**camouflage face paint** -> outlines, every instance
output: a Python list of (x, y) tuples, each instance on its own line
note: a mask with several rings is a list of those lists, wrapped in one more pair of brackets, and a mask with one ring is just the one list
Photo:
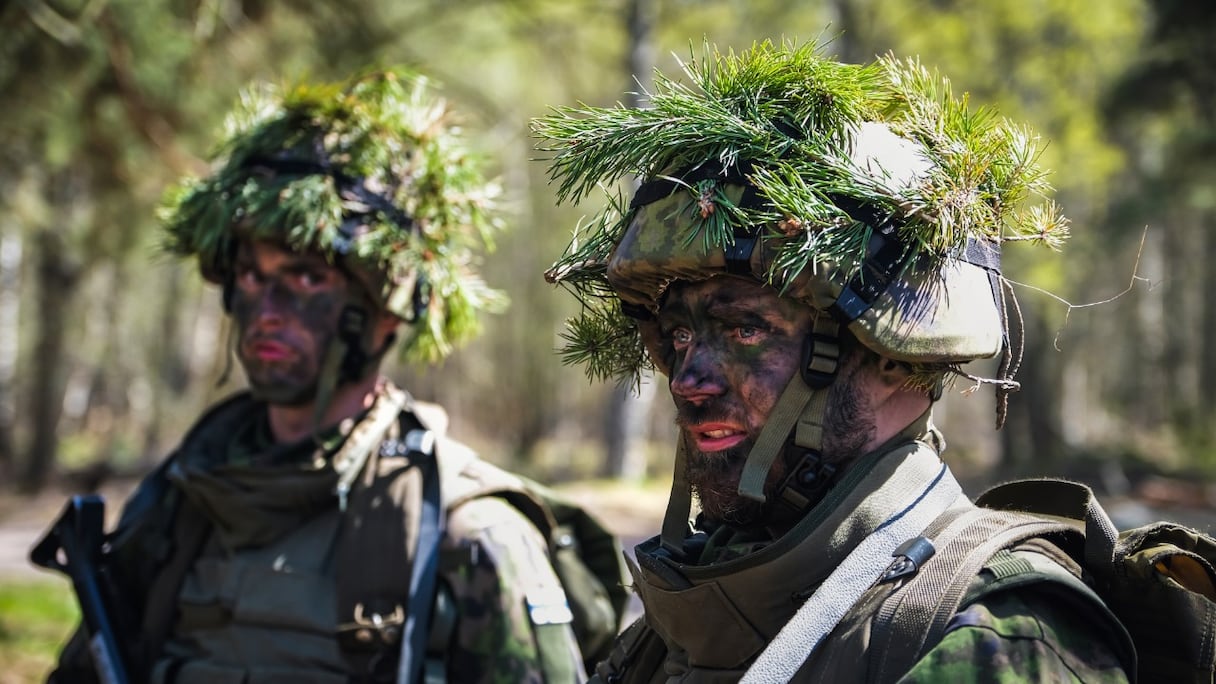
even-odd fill
[[(677, 283), (670, 287), (657, 317), (663, 354), (671, 361), (670, 387), (677, 411), (677, 422), (689, 443), (688, 476), (705, 514), (715, 520), (741, 524), (755, 517), (759, 507), (736, 492), (743, 463), (778, 398), (799, 367), (802, 341), (810, 333), (813, 311), (807, 306), (778, 296), (776, 291), (752, 280), (721, 276), (697, 283)], [(779, 481), (785, 470), (780, 461), (770, 475), (770, 481)]]
[(314, 398), (322, 361), (335, 336), (339, 313), (350, 297), (346, 276), (319, 255), (288, 251), (269, 243), (241, 244), (236, 261), (231, 314), (238, 333), (238, 355), (254, 395), (273, 404), (297, 406), (307, 404)]
[[(661, 351), (671, 363), (670, 385), (679, 424), (689, 445), (687, 476), (707, 518), (740, 527), (764, 523), (764, 506), (737, 493), (744, 462), (782, 392), (798, 371), (803, 341), (810, 334), (814, 312), (805, 305), (779, 296), (776, 291), (751, 280), (721, 276), (693, 284), (681, 282), (670, 287), (658, 315)], [(824, 457), (830, 462), (845, 462), (858, 456), (875, 432), (873, 411), (858, 381), (873, 364), (859, 352), (844, 358), (838, 378), (829, 390), (823, 445)], [(773, 497), (790, 464), (780, 457), (774, 462), (765, 485), (766, 493)]]

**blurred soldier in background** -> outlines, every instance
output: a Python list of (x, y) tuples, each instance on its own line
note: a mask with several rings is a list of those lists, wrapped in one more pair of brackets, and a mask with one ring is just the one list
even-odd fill
[[(602, 682), (1124, 681), (1135, 657), (1118, 622), (1082, 587), (1073, 592), (1079, 567), (1040, 539), (1000, 549), (993, 562), (972, 570), (959, 606), (930, 631), (905, 620), (899, 602), (919, 577), (939, 596), (947, 585), (933, 577), (961, 529), (971, 533), (974, 507), (940, 457), (946, 442), (931, 422), (931, 407), (953, 375), (996, 386), (1000, 426), (1021, 349), (1017, 304), (999, 269), (1000, 246), (1011, 239), (1056, 243), (1067, 227), (1050, 202), (1029, 203), (1049, 190), (1037, 165), (1034, 134), (952, 98), (946, 81), (915, 63), (887, 58), (862, 66), (823, 59), (817, 47), (762, 44), (738, 53), (707, 52), (684, 70), (691, 84), (659, 75), (647, 109), (567, 107), (533, 123), (563, 200), (579, 201), (595, 188), (634, 175), (644, 180), (629, 200), (614, 201), (546, 275), (577, 293), (586, 308), (567, 333), (567, 358), (585, 361), (594, 377), (627, 377), (652, 366), (667, 376), (680, 430), (672, 494), (661, 534), (637, 546), (633, 578), (646, 614), (624, 632), (595, 677)], [(1001, 356), (994, 380), (967, 375), (963, 363)], [(1007, 582), (1012, 576), (1060, 581)], [(694, 495), (701, 511), (689, 525)]]
[[(430, 93), (425, 77), (400, 69), (366, 73), (341, 83), (250, 90), (232, 115), (211, 176), (185, 183), (171, 193), (164, 217), (170, 251), (197, 259), (203, 278), (222, 287), (223, 305), (233, 324), (232, 345), (250, 388), (210, 409), (127, 503), (105, 558), (105, 571), (119, 604), (127, 668), (134, 680), (158, 682), (382, 682), (449, 681), (574, 682), (586, 679), (563, 588), (551, 564), (549, 534), (504, 496), (480, 496), (487, 491), (521, 493), (522, 483), (443, 436), (446, 417), (440, 408), (419, 403), (379, 373), (381, 361), (396, 343), (415, 362), (435, 362), (478, 331), (478, 313), (501, 308), (506, 299), (474, 275), (475, 251), (498, 226), (491, 210), (495, 190), (463, 148), (445, 103)], [(62, 652), (53, 682), (89, 681), (95, 676), (82, 629)]]

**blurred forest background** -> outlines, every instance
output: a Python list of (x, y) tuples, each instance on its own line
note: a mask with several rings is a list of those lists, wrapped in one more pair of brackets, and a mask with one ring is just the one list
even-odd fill
[(991, 477), (1032, 473), (1076, 476), (1116, 483), (1154, 472), (1198, 484), (1216, 478), (1216, 358), (1206, 342), (1216, 338), (1216, 308), (1207, 302), (1216, 280), (1216, 3), (1181, 0), (558, 0), (371, 0), (326, 2), (241, 0), (5, 0), (0, 10), (0, 483), (27, 494), (67, 480), (88, 489), (104, 473), (137, 474), (162, 458), (207, 404), (240, 387), (239, 367), (222, 384), (229, 340), (216, 291), (201, 284), (193, 264), (178, 264), (157, 252), (155, 208), (165, 187), (184, 173), (202, 173), (224, 113), (248, 81), (339, 77), (368, 64), (407, 63), (431, 75), (468, 122), (468, 134), (505, 184), (511, 227), (485, 265), (486, 278), (513, 298), (509, 313), (488, 319), (486, 335), (437, 369), (389, 368), (417, 397), (443, 403), (453, 415), (453, 431), (491, 458), (547, 479), (666, 477), (675, 436), (664, 382), (646, 382), (636, 395), (561, 366), (554, 351), (574, 298), (545, 284), (541, 274), (561, 252), (579, 218), (595, 208), (557, 206), (527, 124), (554, 105), (629, 103), (657, 67), (672, 74), (707, 41), (739, 51), (762, 39), (827, 42), (826, 52), (848, 61), (865, 61), (888, 51), (915, 56), (950, 77), (956, 91), (1030, 125), (1051, 141), (1043, 156), (1074, 235), (1060, 255), (1006, 249), (1005, 274), (1015, 282), (1026, 323), (1026, 356), (1005, 429), (994, 432), (991, 391), (952, 387), (937, 414), (956, 464)]

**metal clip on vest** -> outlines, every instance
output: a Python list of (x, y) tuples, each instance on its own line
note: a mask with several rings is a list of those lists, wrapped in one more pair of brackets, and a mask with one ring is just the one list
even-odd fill
[(936, 551), (932, 542), (924, 536), (918, 536), (904, 542), (893, 551), (892, 556), (896, 558), (879, 579), (879, 584), (895, 580), (910, 575), (915, 574), (922, 565), (935, 555)]

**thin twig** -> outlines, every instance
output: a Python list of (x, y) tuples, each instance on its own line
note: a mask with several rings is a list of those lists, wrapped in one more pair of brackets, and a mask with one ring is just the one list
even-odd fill
[(1039, 293), (1054, 299), (1067, 307), (1064, 322), (1057, 331), (1053, 340), (1053, 346), (1057, 351), (1061, 351), (1058, 340), (1067, 326), (1072, 310), (1086, 308), (1111, 303), (1129, 293), (1135, 288), (1137, 282), (1148, 282), (1151, 290), (1153, 281), (1149, 278), (1139, 275), (1139, 268), (1147, 236), (1148, 227), (1146, 226), (1143, 233), (1134, 263), (1133, 271), (1128, 286), (1122, 291), (1106, 299), (1082, 304), (1074, 304), (1054, 293), (1038, 287), (1006, 278), (1007, 282)]

